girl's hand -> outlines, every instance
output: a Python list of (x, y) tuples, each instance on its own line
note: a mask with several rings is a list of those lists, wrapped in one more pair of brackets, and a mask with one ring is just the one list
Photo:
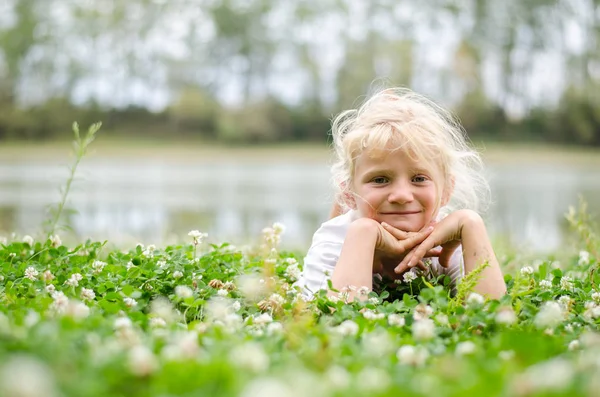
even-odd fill
[[(413, 250), (426, 238), (427, 238), (434, 229), (435, 222), (431, 223), (418, 232), (406, 232), (392, 226), (384, 222), (381, 225), (385, 232), (391, 235), (399, 241), (404, 241), (409, 240), (415, 243), (414, 245), (405, 244), (403, 248), (406, 249), (399, 255), (391, 256), (387, 256), (384, 261), (385, 263), (381, 266), (386, 269), (388, 275), (392, 278), (390, 273), (394, 274), (394, 268)], [(437, 257), (440, 253), (440, 249), (433, 249), (426, 252), (425, 257)], [(418, 267), (422, 270), (426, 271), (427, 267), (422, 260), (419, 260), (416, 265)], [(425, 238), (421, 239), (424, 235)]]
[[(436, 225), (433, 231), (424, 241), (410, 251), (395, 269), (395, 273), (402, 273), (416, 266), (426, 255), (430, 255), (434, 252), (438, 253), (440, 265), (444, 267), (448, 267), (450, 263), (450, 259), (455, 250), (460, 246), (462, 237), (462, 230), (464, 225), (467, 220), (471, 221), (476, 218), (483, 223), (480, 216), (472, 210), (460, 210), (452, 213), (445, 218)], [(441, 246), (441, 250), (436, 250), (433, 248)]]
[[(406, 232), (384, 223), (380, 224), (374, 221), (377, 227), (377, 237), (375, 249), (374, 265), (374, 273), (386, 273), (384, 270), (389, 270), (387, 273), (392, 273), (395, 266), (413, 249), (425, 240), (434, 229), (432, 225), (429, 225), (418, 232)], [(426, 271), (426, 266), (420, 261), (416, 265)], [(389, 265), (390, 261), (394, 264)]]

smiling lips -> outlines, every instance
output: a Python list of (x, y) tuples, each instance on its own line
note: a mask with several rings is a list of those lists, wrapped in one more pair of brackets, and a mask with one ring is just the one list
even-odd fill
[(382, 215), (409, 215), (418, 214), (422, 212), (420, 211), (397, 211), (393, 212), (385, 212), (379, 213)]

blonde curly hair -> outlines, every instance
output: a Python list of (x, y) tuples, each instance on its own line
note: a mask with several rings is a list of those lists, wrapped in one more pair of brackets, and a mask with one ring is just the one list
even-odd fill
[(342, 112), (332, 122), (333, 147), (335, 160), (331, 168), (336, 201), (344, 210), (350, 207), (349, 198), (355, 196), (352, 188), (356, 159), (364, 152), (368, 152), (370, 156), (377, 156), (400, 150), (414, 160), (421, 161), (430, 168), (438, 171), (443, 180), (435, 181), (440, 204), (444, 194), (449, 194), (449, 201), (439, 212), (440, 217), (463, 207), (480, 213), (486, 210), (490, 199), (489, 185), (483, 174), (483, 163), (479, 154), (470, 147), (464, 130), (452, 114), (425, 97), (405, 88), (392, 88), (380, 91), (368, 99), (357, 109), (353, 109)]

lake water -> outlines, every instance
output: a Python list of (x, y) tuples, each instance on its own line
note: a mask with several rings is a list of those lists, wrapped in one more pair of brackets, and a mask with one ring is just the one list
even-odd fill
[[(79, 170), (68, 203), (76, 212), (71, 217), (71, 225), (78, 238), (107, 239), (122, 246), (138, 242), (157, 245), (185, 241), (189, 230), (196, 229), (209, 233), (211, 242), (231, 241), (236, 244), (251, 242), (259, 237), (261, 229), (275, 221), (283, 222), (287, 228), (282, 242), (288, 247), (302, 249), (308, 247), (313, 232), (327, 217), (331, 204), (328, 165), (323, 161), (246, 161), (228, 158), (221, 161), (194, 162), (85, 159)], [(570, 206), (577, 206), (579, 195), (583, 195), (589, 203), (590, 213), (600, 213), (600, 168), (593, 166), (586, 167), (561, 164), (491, 165), (489, 169), (494, 204), (485, 216), (492, 237), (504, 237), (517, 246), (543, 252), (555, 249), (564, 242), (567, 229), (564, 215)], [(13, 161), (0, 165), (0, 229), (6, 236), (10, 233), (39, 235), (49, 205), (59, 200), (59, 188), (66, 179), (68, 170), (57, 162)]]

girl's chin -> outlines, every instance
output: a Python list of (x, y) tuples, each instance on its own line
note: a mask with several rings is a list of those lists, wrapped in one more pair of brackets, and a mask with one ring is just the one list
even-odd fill
[(385, 222), (394, 227), (405, 232), (416, 232), (420, 231), (423, 227), (425, 225), (418, 225), (414, 223), (408, 222), (395, 222), (387, 220), (380, 220), (380, 223)]

